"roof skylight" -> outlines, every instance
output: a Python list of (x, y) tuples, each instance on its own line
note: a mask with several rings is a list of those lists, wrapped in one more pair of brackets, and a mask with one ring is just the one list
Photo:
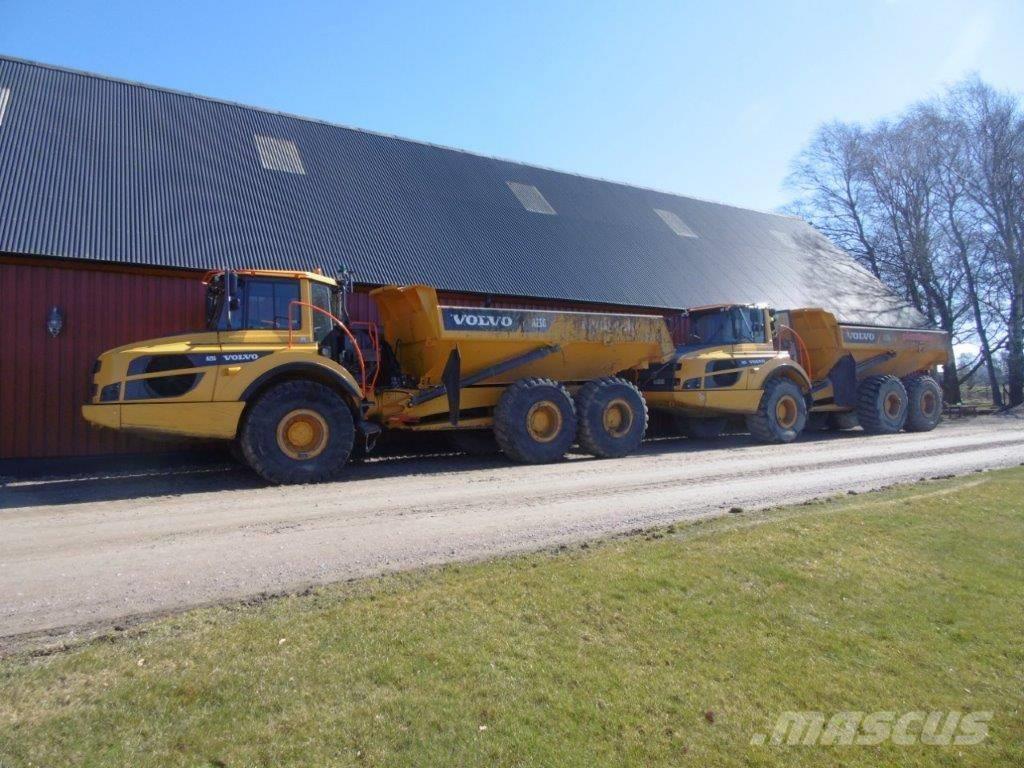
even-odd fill
[(535, 186), (518, 182), (510, 181), (505, 182), (525, 209), (532, 212), (550, 215), (556, 215), (557, 213)]
[(675, 234), (681, 237), (697, 238), (698, 236), (677, 214), (671, 211), (654, 208), (655, 212)]
[(306, 173), (302, 160), (297, 147), (292, 141), (275, 137), (256, 135), (254, 137), (262, 167), (266, 169), (302, 175)]
[(0, 126), (2, 126), (7, 108), (10, 100), (11, 92), (11, 88), (0, 88)]

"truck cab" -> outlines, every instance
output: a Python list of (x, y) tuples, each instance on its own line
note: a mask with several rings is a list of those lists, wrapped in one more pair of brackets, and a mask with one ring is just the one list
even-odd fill
[(338, 282), (315, 272), (304, 272), (240, 270), (209, 273), (204, 279), (206, 286), (204, 328), (196, 332), (137, 342), (104, 352), (94, 364), (92, 395), (82, 411), (87, 421), (122, 430), (200, 437), (233, 438), (248, 399), (272, 379), (286, 372), (312, 377), (342, 392), (357, 410), (364, 396), (354, 345), (337, 341)]
[(749, 412), (752, 403), (756, 403), (765, 375), (770, 372), (783, 374), (803, 388), (810, 385), (794, 354), (777, 332), (772, 311), (763, 305), (749, 304), (723, 304), (694, 308), (684, 313), (682, 319), (684, 342), (678, 346), (671, 360), (651, 367), (641, 379), (642, 389), (676, 393), (673, 397), (660, 398), (685, 412), (699, 412), (701, 416)]
[(766, 384), (772, 380), (771, 409), (772, 439), (780, 442), (794, 440), (806, 423), (811, 383), (795, 349), (775, 321), (774, 312), (766, 306), (757, 304), (718, 304), (691, 308), (681, 317), (684, 338), (672, 358), (641, 373), (639, 384), (652, 408), (660, 411), (691, 437), (708, 438), (717, 436), (726, 427), (726, 418), (732, 415), (756, 416), (764, 405)]

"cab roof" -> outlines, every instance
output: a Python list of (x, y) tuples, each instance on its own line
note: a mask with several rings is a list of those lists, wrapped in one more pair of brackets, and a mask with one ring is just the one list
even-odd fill
[(725, 310), (737, 307), (745, 308), (764, 309), (766, 305), (753, 303), (724, 303), (722, 304), (712, 304), (693, 307), (686, 309), (686, 313), (703, 312), (715, 310)]
[[(260, 269), (237, 269), (232, 271), (240, 275), (263, 277), (298, 279), (307, 279), (337, 287), (337, 280), (317, 272), (284, 270)], [(223, 274), (224, 270), (214, 270), (205, 274), (202, 282), (207, 283), (211, 278)]]

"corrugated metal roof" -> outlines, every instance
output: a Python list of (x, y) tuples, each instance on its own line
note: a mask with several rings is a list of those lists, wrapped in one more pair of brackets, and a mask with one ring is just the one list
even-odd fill
[[(134, 264), (200, 268), (239, 266), (272, 268), (351, 267), (361, 283), (426, 282), (447, 290), (673, 308), (721, 302), (766, 302), (776, 307), (824, 306), (857, 323), (918, 325), (923, 320), (807, 223), (800, 220), (532, 166), (143, 85), (0, 57), (0, 87), (7, 95), (0, 135), (0, 251)], [(539, 215), (524, 208), (512, 190), (535, 186), (555, 215)], [(681, 237), (666, 223), (674, 217), (698, 237)]]

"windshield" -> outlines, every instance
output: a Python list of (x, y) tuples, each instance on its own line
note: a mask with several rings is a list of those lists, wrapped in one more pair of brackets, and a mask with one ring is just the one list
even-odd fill
[[(302, 320), (301, 310), (296, 304), (300, 301), (301, 289), (299, 280), (287, 278), (241, 275), (227, 281), (224, 275), (217, 275), (207, 284), (205, 307), (206, 330), (216, 331), (233, 330), (283, 330), (300, 328)], [(227, 307), (226, 295), (231, 284), (230, 314)]]
[(708, 345), (723, 345), (743, 343), (765, 343), (766, 339), (763, 318), (763, 310), (756, 307), (743, 307), (733, 306), (691, 313), (689, 317), (690, 325), (688, 336), (688, 344)]

